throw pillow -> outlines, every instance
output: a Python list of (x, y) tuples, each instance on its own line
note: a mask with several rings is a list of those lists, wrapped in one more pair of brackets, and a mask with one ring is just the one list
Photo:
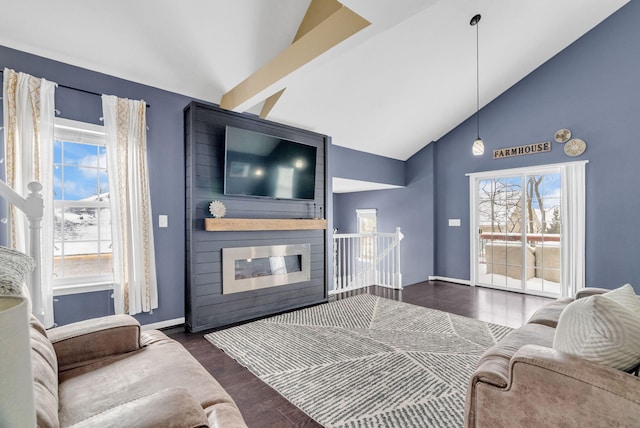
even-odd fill
[(596, 295), (576, 300), (567, 306), (560, 316), (554, 337), (553, 348), (576, 356), (621, 370), (627, 371), (640, 364), (640, 314), (635, 313), (614, 300), (603, 295)]
[(32, 270), (35, 266), (34, 260), (30, 257), (18, 251), (0, 246), (0, 295), (20, 295), (22, 292), (22, 286), (24, 282), (26, 274)]
[(640, 299), (635, 293), (633, 287), (629, 284), (625, 284), (625, 285), (609, 292), (602, 294), (602, 296), (609, 298), (615, 301), (640, 316)]

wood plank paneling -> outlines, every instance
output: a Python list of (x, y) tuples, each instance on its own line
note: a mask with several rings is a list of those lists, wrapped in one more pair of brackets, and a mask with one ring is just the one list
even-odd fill
[[(253, 116), (235, 113), (199, 103), (193, 103), (185, 108), (186, 239), (187, 288), (186, 293), (186, 325), (191, 332), (200, 331), (325, 301), (327, 297), (326, 264), (326, 220), (314, 223), (313, 219), (325, 213), (326, 165), (325, 159), (327, 136), (263, 120)], [(242, 128), (299, 142), (317, 147), (315, 199), (311, 201), (231, 196), (224, 195), (224, 151), (226, 126)], [(310, 243), (311, 280), (304, 282), (226, 295), (222, 295), (222, 248), (293, 244)], [(210, 218), (208, 207), (211, 200), (220, 200), (226, 205), (228, 217), (250, 219), (281, 219), (297, 221), (304, 218), (304, 224), (314, 224), (314, 230), (205, 231), (205, 219)]]

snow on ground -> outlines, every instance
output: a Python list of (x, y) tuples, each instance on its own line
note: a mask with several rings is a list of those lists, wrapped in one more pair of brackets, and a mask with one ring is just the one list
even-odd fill
[(75, 255), (105, 253), (111, 253), (111, 214), (109, 208), (67, 208), (64, 212), (64, 224), (63, 219), (62, 210), (56, 208), (54, 221), (55, 225), (54, 240), (55, 240), (54, 255), (59, 256), (63, 254), (63, 245), (61, 241), (63, 231), (65, 236), (64, 251), (64, 256)]
[[(495, 286), (500, 286), (516, 290), (521, 290), (522, 285), (521, 280), (493, 273), (486, 273), (486, 264), (479, 264), (478, 283)], [(534, 277), (527, 280), (526, 287), (527, 291), (535, 292), (552, 293), (560, 297), (561, 291), (561, 284), (540, 278)]]

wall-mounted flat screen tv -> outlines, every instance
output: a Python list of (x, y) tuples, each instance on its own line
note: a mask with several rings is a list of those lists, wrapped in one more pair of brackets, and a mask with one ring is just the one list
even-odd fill
[(315, 195), (316, 147), (301, 143), (244, 129), (226, 126), (224, 195), (235, 195), (274, 198), (279, 199), (313, 200)]

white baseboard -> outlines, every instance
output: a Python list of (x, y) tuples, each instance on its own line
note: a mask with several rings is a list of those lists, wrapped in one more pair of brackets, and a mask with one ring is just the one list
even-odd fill
[(471, 281), (469, 280), (465, 280), (453, 278), (437, 276), (430, 276), (429, 275), (428, 280), (432, 281), (441, 281), (457, 283), (465, 285), (471, 286)]
[(178, 318), (149, 324), (141, 325), (142, 331), (152, 330), (170, 327), (183, 324), (185, 323), (185, 317)]

